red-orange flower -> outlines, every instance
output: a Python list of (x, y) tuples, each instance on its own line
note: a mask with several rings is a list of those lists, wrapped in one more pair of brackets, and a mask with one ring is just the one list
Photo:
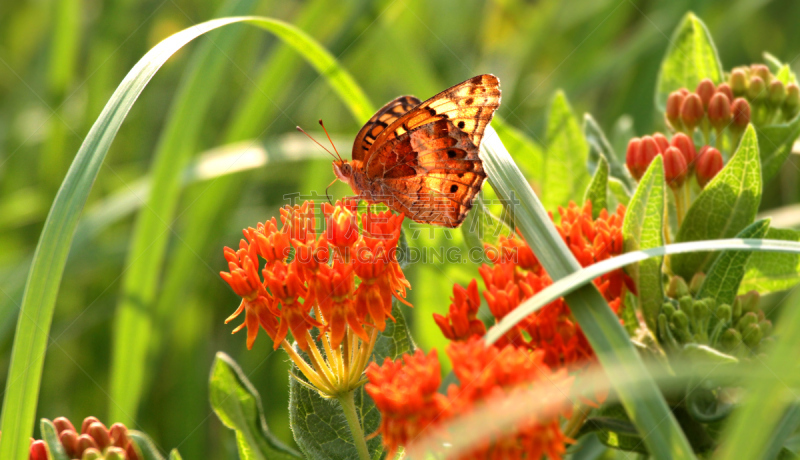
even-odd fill
[(435, 426), (448, 417), (448, 408), (447, 397), (437, 392), (441, 382), (440, 366), (435, 349), (426, 356), (420, 349), (412, 355), (405, 355), (396, 361), (386, 358), (381, 366), (374, 362), (370, 364), (366, 371), (369, 382), (364, 387), (381, 413), (381, 422), (380, 431), (383, 442), (388, 451), (387, 458), (393, 458), (398, 448), (414, 440), (424, 431)]
[[(456, 435), (441, 431), (445, 422), (455, 417), (469, 415), (479, 408), (503, 411), (504, 405), (513, 404), (508, 398), (520, 392), (541, 386), (552, 386), (560, 395), (568, 394), (572, 381), (564, 369), (554, 373), (544, 362), (542, 352), (520, 347), (508, 346), (501, 348), (486, 345), (481, 338), (474, 337), (470, 340), (451, 343), (446, 350), (460, 384), (449, 386), (446, 397), (436, 391), (440, 384), (439, 364), (435, 350), (426, 356), (420, 351), (393, 362), (387, 359), (382, 366), (372, 363), (366, 372), (369, 382), (365, 388), (375, 402), (382, 416), (380, 432), (391, 457), (399, 446), (408, 446), (433, 432), (444, 442)], [(512, 431), (500, 431), (488, 426), (481, 432), (476, 445), (459, 459), (475, 459), (500, 458), (507, 459), (540, 458), (543, 454), (557, 460), (565, 451), (565, 445), (573, 442), (560, 431), (560, 416), (569, 416), (571, 404), (567, 400), (536, 416), (528, 416), (518, 421)]]
[(360, 235), (358, 225), (355, 209), (347, 205), (333, 206), (327, 203), (323, 203), (323, 210), (326, 220), (326, 231), (325, 235), (330, 244), (339, 249), (349, 248), (358, 241)]
[(245, 240), (240, 240), (240, 250), (235, 251), (228, 247), (224, 248), (225, 257), (228, 262), (229, 272), (220, 272), (220, 275), (242, 299), (238, 309), (224, 321), (228, 323), (244, 311), (246, 315), (243, 323), (233, 330), (234, 334), (246, 326), (248, 330), (247, 339), (247, 348), (251, 349), (258, 332), (259, 325), (265, 329), (270, 336), (274, 335), (278, 327), (278, 322), (273, 313), (272, 304), (272, 298), (267, 292), (260, 279), (257, 268), (258, 261), (254, 246), (248, 246)]
[(354, 306), (353, 293), (355, 288), (354, 281), (353, 267), (335, 260), (333, 268), (327, 265), (320, 265), (321, 270), (315, 277), (319, 284), (319, 290), (317, 296), (321, 314), (328, 325), (327, 330), (330, 334), (332, 347), (339, 347), (345, 335), (347, 325), (364, 341), (369, 341), (369, 337), (362, 327), (362, 322), (358, 317)]
[[(496, 320), (502, 319), (527, 299), (552, 284), (552, 280), (543, 269), (527, 244), (517, 237), (500, 238), (497, 245), (486, 245), (486, 252), (493, 264), (478, 268), (486, 287), (483, 293), (490, 311)], [(581, 366), (594, 357), (594, 353), (563, 299), (558, 299), (523, 320), (496, 342), (496, 346), (524, 345), (532, 349), (542, 350), (544, 362), (553, 367), (564, 365), (571, 366)], [(562, 217), (557, 229), (570, 250), (582, 266), (587, 266), (622, 253), (623, 243), (621, 228), (624, 215), (624, 207), (620, 206), (612, 215), (603, 209), (597, 219), (593, 219), (591, 203), (587, 202), (581, 209), (572, 202), (567, 208), (558, 208)], [(615, 312), (619, 310), (622, 295), (626, 287), (634, 292), (635, 286), (621, 268), (598, 278), (593, 281)], [(445, 324), (437, 321), (445, 336), (451, 338)]]
[(263, 273), (266, 286), (270, 289), (276, 302), (280, 304), (280, 326), (274, 337), (274, 349), (278, 348), (290, 329), (301, 350), (307, 350), (306, 332), (313, 327), (322, 327), (323, 325), (311, 316), (311, 305), (307, 305), (301, 302), (300, 298), (307, 296), (307, 290), (297, 272), (297, 265), (291, 264), (278, 263), (270, 270), (264, 269)]
[(452, 302), (449, 308), (449, 313), (445, 316), (434, 313), (434, 320), (447, 338), (454, 341), (461, 340), (466, 340), (475, 335), (480, 336), (484, 335), (486, 331), (485, 325), (481, 320), (477, 319), (477, 314), (481, 303), (477, 285), (477, 281), (473, 279), (466, 290), (458, 284), (454, 284)]

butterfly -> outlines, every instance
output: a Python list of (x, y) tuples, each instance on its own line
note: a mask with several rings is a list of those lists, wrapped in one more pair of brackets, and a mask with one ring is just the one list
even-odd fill
[(498, 78), (487, 73), (473, 77), (446, 90), (423, 102), (412, 96), (401, 96), (384, 105), (361, 129), (355, 139), (350, 162), (339, 157), (333, 161), (333, 169), (337, 178), (350, 186), (359, 199), (372, 203), (382, 203), (417, 222), (428, 223), (452, 228), (460, 226), (469, 211), (487, 176), (479, 155), (479, 147), (485, 131), (500, 103), (501, 95)]

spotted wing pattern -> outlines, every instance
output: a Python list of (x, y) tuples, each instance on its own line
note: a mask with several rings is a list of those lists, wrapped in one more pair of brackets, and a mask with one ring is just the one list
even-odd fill
[(352, 155), (353, 160), (358, 160), (362, 161), (380, 133), (405, 114), (421, 103), (420, 99), (413, 96), (401, 96), (391, 101), (382, 107), (361, 129), (357, 135), (353, 146)]

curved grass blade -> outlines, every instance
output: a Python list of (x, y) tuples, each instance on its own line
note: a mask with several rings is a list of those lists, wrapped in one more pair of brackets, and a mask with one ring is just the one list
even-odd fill
[(760, 239), (733, 239), (697, 241), (686, 243), (677, 243), (644, 250), (629, 252), (594, 264), (563, 277), (521, 304), (488, 331), (485, 339), (491, 343), (495, 341), (523, 319), (551, 302), (576, 290), (581, 286), (587, 284), (597, 277), (630, 264), (667, 255), (705, 251), (748, 251), (775, 252), (789, 254), (800, 254), (800, 242)]
[(131, 70), (117, 88), (88, 134), (71, 165), (50, 210), (40, 237), (28, 277), (14, 341), (4, 398), (0, 429), (3, 433), (0, 443), (0, 459), (25, 460), (28, 454), (29, 439), (32, 432), (46, 346), (58, 289), (76, 226), (94, 180), (115, 136), (133, 104), (160, 67), (179, 49), (202, 34), (226, 25), (236, 23), (249, 23), (274, 33), (301, 52), (318, 71), (326, 76), (339, 95), (361, 111), (369, 106), (363, 93), (349, 74), (339, 67), (334, 58), (305, 34), (289, 24), (274, 19), (258, 17), (233, 17), (212, 20), (189, 28), (170, 36), (150, 50)]
[[(541, 264), (555, 281), (580, 270), (580, 266), (561, 238), (541, 203), (515, 164), (494, 130), (489, 128), (482, 143), (484, 163), (492, 186), (501, 198), (507, 208), (512, 207), (517, 226), (534, 251)], [(567, 303), (604, 367), (622, 366), (626, 374), (646, 376), (646, 371), (627, 334), (594, 285), (585, 284), (566, 296)], [(649, 452), (657, 459), (693, 459), (694, 455), (688, 442), (654, 382), (648, 379), (634, 392), (619, 384), (620, 375), (608, 375), (633, 422), (641, 432), (648, 433), (645, 442)]]
[[(220, 76), (225, 57), (224, 48), (235, 43), (230, 40), (224, 44), (211, 43), (204, 49), (177, 97), (174, 115), (170, 119), (154, 160), (153, 171), (153, 192), (146, 208), (143, 208), (137, 221), (128, 257), (130, 261), (123, 280), (123, 292), (115, 319), (111, 385), (112, 419), (130, 423), (135, 416), (145, 381), (147, 354), (154, 325), (156, 298), (172, 223), (179, 198), (179, 169), (192, 153), (190, 145), (201, 125), (202, 115), (208, 108), (209, 100), (200, 100), (196, 95)], [(320, 45), (296, 28), (270, 20), (256, 20), (255, 24), (275, 34), (292, 47), (329, 79), (332, 86), (338, 89), (344, 103), (360, 103), (353, 111), (367, 113), (371, 108), (354, 82)], [(356, 102), (349, 102), (352, 96)]]

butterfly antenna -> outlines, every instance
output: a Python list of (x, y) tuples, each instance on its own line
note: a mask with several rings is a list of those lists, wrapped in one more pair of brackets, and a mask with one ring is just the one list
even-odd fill
[(310, 139), (323, 149), (325, 151), (331, 155), (335, 160), (341, 160), (340, 156), (339, 158), (338, 158), (326, 148), (299, 126), (296, 126), (296, 129), (304, 134)]
[(334, 150), (338, 156), (340, 161), (344, 161), (333, 143), (329, 134), (324, 126), (322, 119), (320, 119), (319, 122), (320, 126), (322, 127), (332, 146)]

